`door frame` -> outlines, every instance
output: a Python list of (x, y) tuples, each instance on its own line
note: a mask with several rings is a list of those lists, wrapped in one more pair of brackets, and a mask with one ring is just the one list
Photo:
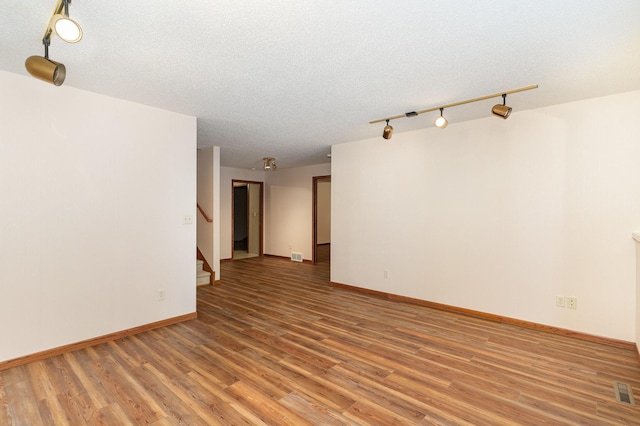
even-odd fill
[(254, 184), (259, 185), (260, 190), (259, 191), (259, 256), (263, 256), (264, 252), (263, 242), (264, 236), (264, 182), (243, 180), (241, 179), (232, 179), (231, 186), (231, 258), (234, 259), (234, 232), (235, 212), (234, 208), (235, 200), (235, 193), (234, 188), (236, 183), (245, 184)]
[(317, 226), (318, 216), (317, 212), (318, 202), (317, 198), (318, 196), (318, 181), (327, 181), (331, 182), (331, 175), (323, 175), (321, 176), (314, 176), (312, 185), (313, 201), (312, 212), (313, 216), (312, 221), (312, 261), (314, 264), (317, 263)]

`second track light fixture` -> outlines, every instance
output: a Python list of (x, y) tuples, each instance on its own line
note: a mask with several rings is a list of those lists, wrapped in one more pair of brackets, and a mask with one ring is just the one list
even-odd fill
[(442, 129), (446, 128), (448, 124), (448, 120), (443, 116), (443, 109), (445, 108), (440, 108), (440, 116), (438, 116), (434, 122), (435, 126)]
[(275, 171), (277, 167), (275, 160), (275, 158), (269, 157), (264, 157), (263, 160), (263, 169), (266, 171)]
[(49, 59), (48, 51), (51, 41), (52, 34), (56, 34), (63, 40), (70, 43), (78, 42), (82, 37), (82, 29), (77, 23), (69, 18), (69, 4), (72, 0), (59, 0), (57, 5), (46, 29), (45, 34), (42, 40), (45, 50), (45, 56), (30, 56), (25, 62), (25, 67), (30, 74), (34, 77), (57, 86), (63, 85), (66, 75), (66, 67), (61, 63)]
[(36, 56), (30, 56), (25, 62), (25, 66), (28, 72), (34, 77), (57, 86), (63, 85), (66, 75), (66, 67), (62, 64), (49, 59), (48, 54), (49, 39), (43, 40), (45, 49), (45, 53), (44, 57), (35, 55)]
[(372, 124), (387, 121), (383, 131), (383, 139), (390, 139), (394, 128), (389, 123), (389, 121), (402, 118), (411, 117), (430, 112), (440, 110), (440, 116), (434, 121), (435, 127), (444, 128), (448, 125), (448, 121), (443, 115), (443, 109), (449, 108), (465, 104), (482, 101), (487, 99), (499, 97), (503, 97), (503, 105), (497, 104), (492, 109), (493, 114), (504, 119), (508, 118), (511, 113), (512, 108), (506, 105), (506, 95), (538, 88), (537, 84), (520, 88), (480, 97), (453, 103), (418, 111), (413, 111), (398, 115), (370, 121), (369, 124)]
[(506, 94), (502, 94), (503, 101), (503, 105), (497, 104), (492, 108), (492, 113), (497, 116), (502, 117), (500, 118), (507, 119), (512, 112), (512, 108), (506, 105)]
[(383, 138), (386, 139), (390, 139), (392, 136), (393, 132), (393, 128), (390, 124), (389, 126), (389, 120), (386, 120), (386, 125), (383, 130)]

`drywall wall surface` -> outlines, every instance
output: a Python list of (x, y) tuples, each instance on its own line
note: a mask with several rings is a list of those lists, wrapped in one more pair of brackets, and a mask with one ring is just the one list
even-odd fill
[(248, 253), (255, 254), (260, 254), (260, 202), (263, 197), (263, 193), (262, 195), (260, 185), (256, 184), (247, 184), (248, 198), (248, 207), (247, 211), (249, 216), (248, 221)]
[[(213, 220), (218, 219), (213, 217), (214, 207), (214, 147), (211, 147), (197, 150), (197, 202), (208, 218)], [(209, 265), (213, 267), (215, 251), (214, 250), (214, 223), (207, 221), (202, 212), (197, 211), (197, 246)]]
[[(514, 111), (507, 121), (491, 117), (463, 123), (450, 123), (446, 130), (434, 128), (395, 134), (391, 140), (375, 138), (332, 146), (332, 281), (627, 341), (636, 340), (635, 247), (629, 233), (640, 229), (640, 144), (637, 139), (640, 134), (640, 91), (610, 96), (526, 111)], [(556, 307), (555, 296), (577, 297), (577, 309)]]
[(279, 256), (290, 257), (292, 252), (302, 253), (304, 259), (311, 260), (313, 256), (312, 248), (313, 230), (313, 177), (329, 175), (331, 171), (330, 163), (296, 168), (282, 169), (266, 173), (265, 206), (266, 213), (265, 242), (265, 253)]
[(220, 159), (221, 161), (220, 147), (214, 145), (214, 162), (213, 177), (214, 183), (213, 210), (214, 220), (213, 225), (214, 239), (213, 243), (214, 257), (214, 263), (209, 265), (213, 268), (215, 274), (215, 280), (220, 280), (221, 278), (220, 264), (221, 254), (221, 200), (221, 191), (220, 187), (221, 183), (221, 172)]
[[(31, 78), (0, 71), (0, 286), (0, 361), (7, 360), (126, 329), (195, 312), (195, 225), (183, 225), (185, 217), (195, 219), (196, 187), (196, 118), (63, 86), (56, 87)], [(165, 300), (158, 301), (159, 290), (164, 292)]]

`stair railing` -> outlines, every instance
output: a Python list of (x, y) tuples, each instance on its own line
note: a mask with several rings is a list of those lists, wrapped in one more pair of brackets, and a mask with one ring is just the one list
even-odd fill
[(198, 210), (202, 215), (207, 222), (212, 223), (213, 221), (213, 219), (209, 218), (205, 211), (203, 209), (200, 205), (201, 204), (197, 203), (197, 208)]

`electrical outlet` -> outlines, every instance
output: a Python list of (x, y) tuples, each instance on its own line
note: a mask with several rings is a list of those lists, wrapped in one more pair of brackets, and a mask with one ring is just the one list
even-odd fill
[(193, 215), (183, 215), (182, 224), (185, 225), (192, 225), (193, 223)]
[(386, 269), (384, 270), (383, 271), (383, 277), (385, 278), (389, 278), (389, 271), (390, 270)]
[(575, 297), (567, 297), (567, 307), (570, 309), (577, 309), (577, 298)]
[(566, 297), (557, 295), (556, 298), (556, 306), (559, 307), (565, 307), (565, 298)]
[(165, 300), (165, 291), (163, 289), (159, 289), (158, 292), (158, 301), (162, 301)]

